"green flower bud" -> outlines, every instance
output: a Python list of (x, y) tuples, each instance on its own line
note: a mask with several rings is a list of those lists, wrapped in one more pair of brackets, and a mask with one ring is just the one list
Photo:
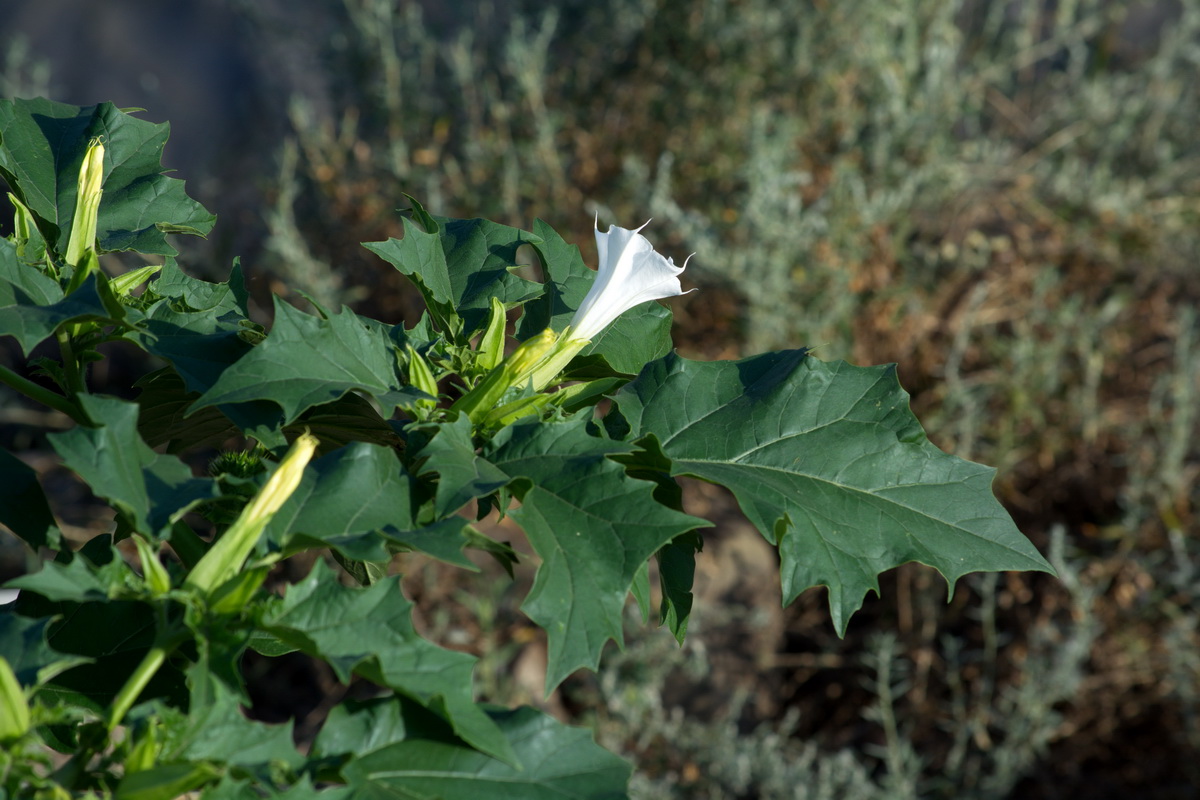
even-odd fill
[(30, 727), (30, 709), (23, 690), (7, 660), (0, 656), (0, 742), (12, 741), (24, 735)]
[(104, 144), (98, 139), (93, 139), (89, 145), (80, 169), (76, 202), (70, 237), (64, 259), (77, 270), (71, 282), (71, 288), (78, 288), (87, 274), (99, 268), (95, 247), (97, 234), (98, 212), (101, 200), (104, 175)]
[(280, 464), (257, 495), (250, 501), (233, 524), (216, 542), (190, 572), (184, 582), (184, 587), (195, 590), (207, 596), (238, 573), (254, 548), (261, 534), (273, 516), (298, 488), (306, 466), (314, 454), (319, 441), (308, 432), (298, 437)]
[[(412, 347), (408, 345), (407, 350), (409, 358), (408, 369), (408, 378), (411, 385), (434, 398), (438, 397), (439, 392), (437, 383), (430, 367), (423, 357)], [(437, 407), (437, 399), (432, 400), (421, 400), (416, 403), (418, 407), (432, 409)]]
[(502, 362), (504, 355), (505, 331), (507, 320), (506, 313), (502, 302), (494, 296), (491, 300), (491, 310), (488, 326), (479, 343), (477, 350), (477, 364), (485, 369), (492, 369), (498, 366)]
[(144, 580), (154, 596), (160, 596), (169, 592), (171, 587), (169, 575), (159, 559), (157, 553), (142, 536), (135, 533), (132, 537), (140, 559)]

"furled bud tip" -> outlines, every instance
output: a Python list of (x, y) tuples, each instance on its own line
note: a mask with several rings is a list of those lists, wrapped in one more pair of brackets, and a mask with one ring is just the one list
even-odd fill
[(194, 567), (185, 581), (183, 586), (208, 594), (236, 575), (254, 548), (262, 532), (273, 516), (299, 487), (305, 468), (311, 459), (319, 443), (315, 436), (305, 433), (296, 439), (291, 448), (261, 490), (247, 505), (233, 524), (216, 542)]
[(568, 335), (571, 340), (592, 340), (624, 312), (644, 302), (684, 294), (678, 276), (686, 269), (687, 259), (681, 267), (655, 251), (653, 245), (639, 233), (646, 225), (633, 231), (612, 225), (606, 233), (595, 231), (599, 260), (596, 279), (572, 319)]
[(85, 274), (98, 264), (95, 251), (99, 208), (101, 200), (104, 175), (104, 144), (98, 139), (93, 139), (89, 145), (79, 172), (76, 202), (69, 241), (65, 255), (66, 262), (76, 268), (78, 274)]

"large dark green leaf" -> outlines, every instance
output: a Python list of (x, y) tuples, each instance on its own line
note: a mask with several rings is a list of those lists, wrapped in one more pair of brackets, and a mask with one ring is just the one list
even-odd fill
[[(559, 332), (567, 326), (595, 280), (597, 272), (584, 265), (578, 246), (568, 244), (547, 224), (540, 219), (535, 221), (534, 232), (542, 240), (534, 245), (542, 262), (545, 278), (545, 290), (542, 296), (525, 304), (524, 313), (518, 326), (518, 338), (524, 340), (537, 334), (548, 326)], [(581, 352), (579, 358), (586, 364), (589, 357), (601, 358), (617, 373), (636, 375), (645, 364), (668, 353), (672, 345), (670, 330), (672, 317), (671, 311), (654, 300), (632, 308), (623, 314)]]
[(650, 365), (615, 397), (635, 437), (653, 437), (671, 462), (673, 475), (689, 475), (730, 487), (747, 517), (780, 549), (785, 603), (811, 586), (826, 585), (835, 626), (841, 633), (869, 590), (878, 592), (878, 574), (912, 560), (935, 567), (952, 583), (970, 571), (1019, 570), (1052, 571), (991, 493), (992, 469), (948, 455), (927, 441), (891, 366), (866, 368), (815, 360), (801, 351), (784, 351), (733, 362), (695, 363), (674, 354)]
[(387, 407), (424, 397), (420, 392), (403, 386), (396, 369), (395, 342), (391, 337), (400, 330), (367, 321), (349, 311), (322, 317), (308, 315), (277, 299), (274, 325), (268, 337), (221, 373), (217, 380), (189, 410), (194, 411), (213, 405), (244, 403), (250, 401), (271, 401), (282, 409), (285, 424), (294, 421), (306, 408), (336, 400), (356, 388), (376, 397)]
[(534, 709), (523, 708), (512, 711), (488, 712), (508, 740), (519, 761), (520, 769), (448, 740), (412, 739), (392, 744), (351, 762), (343, 771), (351, 787), (364, 790), (365, 797), (402, 800), (480, 800), (616, 800), (627, 797), (626, 788), (632, 770), (626, 762), (597, 746), (587, 730), (566, 727)]
[(264, 619), (265, 631), (329, 663), (341, 681), (348, 681), (352, 672), (407, 695), (445, 718), (459, 737), (481, 750), (511, 763), (514, 754), (500, 731), (472, 700), (472, 672), (476, 658), (440, 648), (418, 636), (411, 622), (411, 605), (400, 592), (399, 577), (390, 577), (364, 588), (344, 587), (329, 567), (319, 560), (307, 578), (289, 588), (281, 604)]
[(82, 108), (46, 100), (0, 99), (0, 172), (20, 200), (32, 211), (39, 230), (51, 248), (61, 254), (66, 248), (74, 215), (79, 170), (91, 139), (100, 138), (105, 146), (105, 178), (96, 231), (100, 250), (136, 250), (143, 253), (175, 255), (176, 251), (166, 240), (167, 233), (208, 234), (216, 218), (185, 194), (183, 181), (164, 175), (161, 159), (170, 126), (139, 120), (107, 103)]
[[(0, 307), (0, 332), (15, 337), (25, 355), (63, 326), (74, 321), (95, 320), (116, 325), (124, 321), (131, 311), (121, 306), (113, 295), (106, 278), (91, 274), (78, 289), (64, 297), (56, 284), (52, 290), (46, 279), (34, 279), (27, 273), (21, 285), (8, 284), (14, 304)], [(53, 301), (46, 305), (40, 304), (51, 297)], [(23, 270), (31, 269), (22, 265)]]
[(610, 638), (622, 643), (622, 610), (637, 571), (656, 551), (680, 535), (710, 523), (663, 506), (653, 499), (654, 484), (632, 478), (607, 455), (628, 450), (627, 446), (589, 435), (585, 418), (554, 424), (519, 424), (504, 430), (496, 437), (486, 458), (515, 480), (512, 490), (522, 503), (511, 515), (522, 527), (542, 561), (523, 610), (549, 633), (548, 690), (580, 666), (596, 667), (605, 644)]
[(50, 623), (49, 619), (30, 619), (13, 613), (11, 607), (0, 611), (0, 657), (7, 661), (20, 683), (26, 686), (35, 686), (45, 682), (64, 670), (86, 661), (88, 659), (58, 652), (47, 643), (46, 634)]
[(86, 481), (94, 492), (124, 512), (133, 526), (142, 533), (157, 534), (202, 500), (216, 496), (215, 482), (206, 478), (194, 478), (189, 467), (175, 456), (155, 453), (138, 434), (138, 405), (117, 399), (95, 395), (80, 395), (79, 402), (90, 417), (104, 422), (96, 428), (79, 427), (63, 433), (51, 434), (49, 438), (66, 465)]
[(33, 469), (4, 449), (0, 448), (0, 522), (36, 550), (41, 547), (58, 548), (60, 535), (51, 510)]

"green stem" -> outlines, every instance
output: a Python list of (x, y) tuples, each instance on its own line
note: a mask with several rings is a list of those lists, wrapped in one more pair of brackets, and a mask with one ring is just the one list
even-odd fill
[(67, 384), (65, 388), (69, 396), (73, 398), (80, 393), (85, 393), (86, 389), (79, 368), (79, 364), (74, 352), (71, 333), (66, 330), (59, 330), (56, 334), (62, 356), (65, 380)]
[(93, 424), (84, 412), (68, 399), (17, 374), (5, 366), (0, 365), (0, 382), (18, 391), (43, 405), (63, 413), (79, 424), (88, 425)]
[(174, 648), (175, 644), (157, 644), (152, 647), (115, 697), (108, 716), (107, 725), (108, 732), (111, 734), (119, 724), (158, 670), (165, 662), (166, 658)]

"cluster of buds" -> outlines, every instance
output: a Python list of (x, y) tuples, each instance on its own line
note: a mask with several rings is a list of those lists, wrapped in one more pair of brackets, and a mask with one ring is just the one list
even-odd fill
[[(645, 302), (684, 294), (678, 277), (688, 265), (675, 266), (673, 259), (662, 256), (641, 233), (644, 225), (634, 231), (612, 225), (607, 232), (595, 231), (599, 261), (596, 279), (567, 327), (558, 334), (548, 328), (525, 342), (499, 364), (475, 387), (456, 402), (452, 409), (468, 415), (475, 423), (502, 424), (544, 406), (550, 396), (537, 394), (553, 383), (574, 357), (626, 311)], [(495, 405), (513, 388), (530, 390), (529, 395), (500, 406)]]

